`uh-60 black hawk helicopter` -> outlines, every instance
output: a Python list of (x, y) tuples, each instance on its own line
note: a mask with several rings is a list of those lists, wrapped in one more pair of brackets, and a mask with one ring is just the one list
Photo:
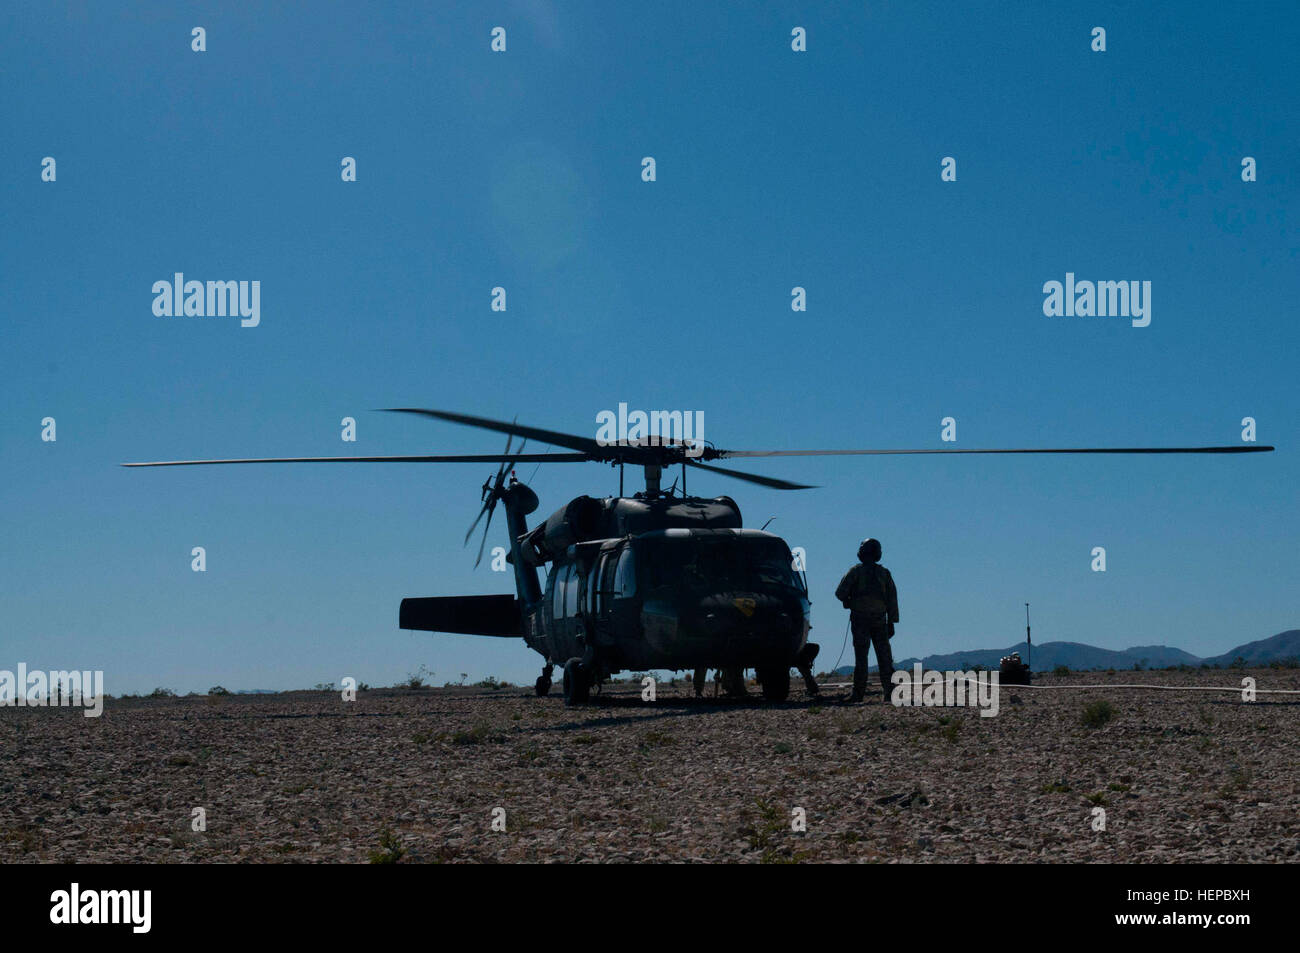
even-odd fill
[[(123, 464), (132, 467), (251, 463), (397, 462), (402, 463), (499, 463), (499, 467), (483, 486), (483, 506), (465, 537), (467, 541), (486, 514), (480, 560), (497, 503), (504, 505), (516, 594), (405, 598), (400, 605), (401, 629), (521, 638), (546, 661), (535, 692), (549, 693), (554, 665), (562, 665), (565, 703), (585, 703), (593, 685), (622, 670), (756, 669), (765, 699), (779, 702), (788, 696), (791, 669), (807, 651), (810, 623), (808, 590), (787, 543), (777, 535), (743, 527), (739, 506), (729, 497), (702, 498), (685, 495), (686, 469), (693, 468), (776, 489), (811, 489), (806, 485), (713, 465), (705, 461), (752, 457), (920, 454), (1088, 454), (1235, 453), (1272, 451), (1274, 447), (1253, 445), (1163, 448), (897, 449), (735, 451), (679, 440), (648, 439), (615, 443), (470, 415), (416, 408), (390, 409), (507, 434), (505, 453), (196, 460)], [(526, 518), (539, 507), (538, 496), (512, 473), (516, 463), (601, 462), (620, 467), (620, 491), (618, 497), (577, 497), (530, 530)], [(626, 464), (643, 467), (645, 489), (627, 498), (623, 494), (623, 468)], [(570, 452), (527, 453), (510, 447), (516, 437), (566, 449)], [(661, 488), (664, 468), (681, 465), (681, 490)], [(550, 565), (544, 589), (537, 569)]]

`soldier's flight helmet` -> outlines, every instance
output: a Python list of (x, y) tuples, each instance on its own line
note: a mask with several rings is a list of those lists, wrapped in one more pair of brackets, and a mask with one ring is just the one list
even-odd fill
[(859, 547), (857, 555), (860, 561), (865, 562), (877, 562), (881, 559), (882, 553), (882, 548), (880, 542), (873, 538), (869, 538), (862, 541)]

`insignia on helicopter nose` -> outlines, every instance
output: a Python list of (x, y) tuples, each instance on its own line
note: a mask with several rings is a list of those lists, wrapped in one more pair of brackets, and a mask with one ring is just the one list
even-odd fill
[(756, 602), (753, 598), (741, 597), (733, 600), (733, 605), (742, 613), (747, 617), (751, 617), (755, 610)]

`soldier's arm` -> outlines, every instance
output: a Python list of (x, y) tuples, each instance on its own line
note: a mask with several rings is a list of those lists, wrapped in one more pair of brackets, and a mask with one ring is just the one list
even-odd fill
[(899, 623), (899, 613), (896, 587), (891, 574), (886, 571), (887, 591), (887, 603), (889, 615), (889, 622), (894, 623)]
[(836, 598), (842, 603), (846, 603), (852, 598), (853, 592), (853, 583), (854, 569), (851, 568), (842, 578), (835, 592)]

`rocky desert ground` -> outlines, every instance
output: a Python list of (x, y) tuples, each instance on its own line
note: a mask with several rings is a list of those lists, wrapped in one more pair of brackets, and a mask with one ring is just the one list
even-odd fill
[[(337, 693), (109, 700), (101, 718), (85, 719), (78, 709), (0, 708), (0, 862), (980, 862), (1293, 862), (1300, 859), (1300, 696), (1266, 696), (1246, 704), (1235, 694), (1104, 687), (1127, 683), (1232, 687), (1248, 674), (1263, 688), (1300, 689), (1300, 670), (1130, 672), (1037, 676), (1035, 689), (1003, 687), (999, 716), (981, 719), (976, 709), (897, 708), (885, 705), (878, 688), (863, 706), (839, 707), (834, 686), (816, 703), (795, 688), (787, 704), (690, 698), (685, 683), (659, 684), (655, 702), (642, 702), (639, 685), (610, 686), (588, 707), (566, 709), (557, 692), (538, 700), (529, 687), (370, 690), (346, 704)], [(1085, 723), (1085, 706), (1107, 702), (1112, 714)], [(206, 817), (206, 831), (191, 830), (198, 807)]]

